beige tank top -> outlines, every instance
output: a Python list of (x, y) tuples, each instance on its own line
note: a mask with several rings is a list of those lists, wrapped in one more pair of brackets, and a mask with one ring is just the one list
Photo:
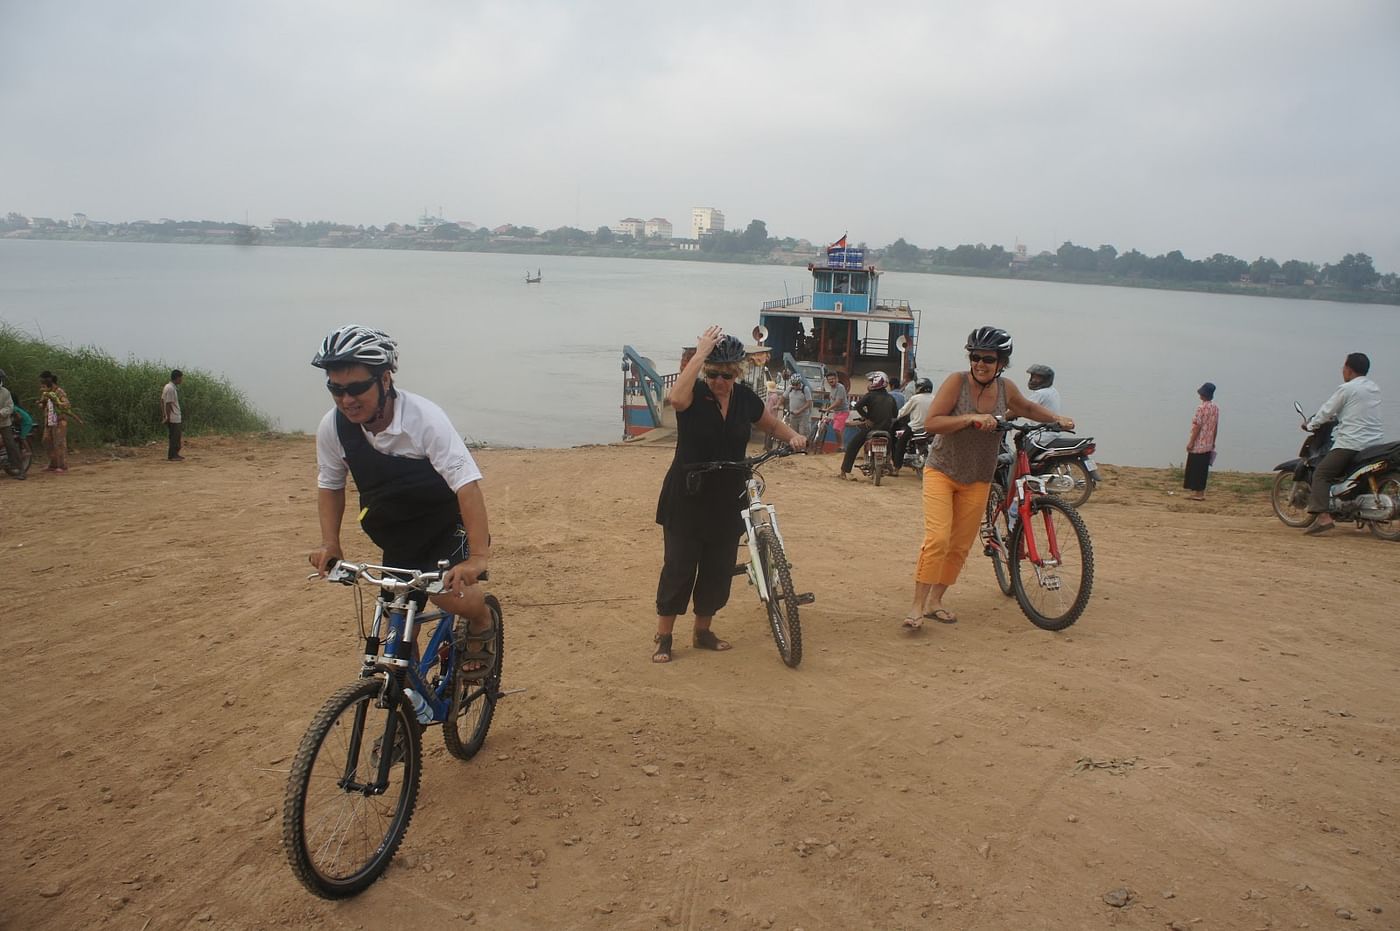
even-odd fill
[[(999, 432), (978, 430), (969, 427), (954, 433), (938, 435), (930, 450), (927, 468), (942, 472), (960, 484), (991, 481), (994, 475), (1001, 436)], [(958, 400), (951, 414), (955, 416), (979, 413), (972, 401), (969, 376), (964, 375)], [(999, 418), (1005, 417), (1007, 410), (1005, 382), (998, 377), (996, 404), (992, 413)]]

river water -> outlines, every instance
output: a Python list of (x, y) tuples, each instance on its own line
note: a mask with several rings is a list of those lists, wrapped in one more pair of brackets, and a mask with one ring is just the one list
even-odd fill
[[(621, 347), (630, 343), (665, 373), (676, 370), (681, 347), (712, 321), (741, 336), (753, 329), (761, 302), (811, 289), (805, 268), (666, 261), (401, 251), (0, 240), (0, 320), (59, 344), (96, 346), (119, 358), (136, 357), (224, 375), (283, 429), (311, 431), (329, 405), (320, 373), (308, 364), (325, 332), (348, 321), (380, 326), (400, 341), (400, 385), (438, 401), (466, 436), (496, 444), (561, 447), (621, 438)], [(1302, 437), (1291, 405), (1296, 398), (1311, 414), (1335, 389), (1346, 352), (1367, 351), (1386, 400), (1384, 418), (1392, 439), (1400, 430), (1400, 308), (1395, 307), (888, 272), (880, 281), (881, 297), (906, 299), (922, 312), (919, 370), (934, 379), (963, 366), (965, 334), (980, 324), (1002, 325), (1015, 336), (1014, 373), (1023, 386), (1025, 366), (1038, 361), (1054, 366), (1067, 413), (1097, 439), (1102, 462), (1154, 466), (1181, 463), (1198, 385), (1213, 380), (1221, 413), (1218, 468), (1265, 470), (1295, 453)], [(542, 269), (542, 284), (524, 285), (524, 272)]]

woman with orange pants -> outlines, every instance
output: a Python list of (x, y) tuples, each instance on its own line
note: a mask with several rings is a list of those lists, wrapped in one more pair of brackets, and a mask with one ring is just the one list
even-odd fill
[(970, 370), (949, 375), (938, 389), (925, 420), (925, 431), (937, 435), (926, 464), (923, 482), (924, 537), (916, 569), (913, 601), (902, 627), (917, 631), (927, 617), (943, 623), (955, 623), (958, 617), (943, 605), (944, 594), (956, 582), (982, 521), (997, 462), (1001, 436), (995, 429), (999, 417), (1023, 417), (1040, 422), (1056, 422), (1063, 430), (1073, 430), (1074, 422), (1026, 399), (1014, 383), (1001, 377), (1010, 360), (1013, 342), (1009, 334), (1000, 328), (983, 326), (970, 333), (965, 347), (969, 354)]

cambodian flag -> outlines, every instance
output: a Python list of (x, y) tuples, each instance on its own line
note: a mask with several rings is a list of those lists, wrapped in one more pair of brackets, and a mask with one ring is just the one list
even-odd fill
[(833, 251), (847, 248), (847, 234), (843, 232), (843, 236), (837, 241), (828, 246), (828, 251)]

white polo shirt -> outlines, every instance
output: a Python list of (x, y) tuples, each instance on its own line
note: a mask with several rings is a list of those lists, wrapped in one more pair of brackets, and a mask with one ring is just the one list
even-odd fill
[[(357, 425), (374, 450), (389, 456), (429, 460), (454, 493), (469, 483), (481, 480), (482, 474), (445, 412), (432, 401), (397, 388), (393, 416), (389, 426), (377, 433), (372, 433)], [(349, 471), (336, 427), (336, 409), (332, 408), (323, 418), (317, 429), (318, 488), (334, 490), (344, 489)]]

